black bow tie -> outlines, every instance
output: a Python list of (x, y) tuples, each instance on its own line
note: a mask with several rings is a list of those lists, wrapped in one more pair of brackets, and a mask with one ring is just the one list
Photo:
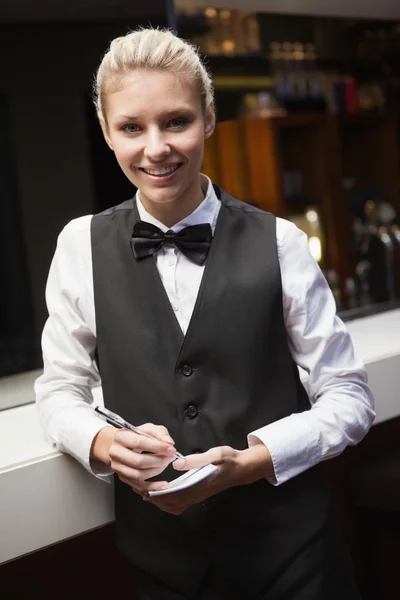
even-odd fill
[(132, 251), (136, 259), (140, 259), (152, 255), (163, 247), (165, 243), (174, 245), (189, 259), (199, 265), (203, 265), (207, 257), (212, 239), (212, 230), (210, 224), (201, 224), (187, 227), (176, 233), (170, 229), (164, 234), (159, 228), (152, 224), (144, 221), (137, 221), (134, 226), (133, 234), (131, 242)]

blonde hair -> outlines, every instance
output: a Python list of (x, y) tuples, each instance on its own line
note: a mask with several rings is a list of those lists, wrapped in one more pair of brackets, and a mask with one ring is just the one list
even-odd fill
[(105, 112), (105, 99), (108, 93), (118, 90), (124, 77), (134, 70), (140, 69), (168, 71), (198, 85), (201, 99), (202, 107), (205, 114), (213, 109), (213, 87), (210, 75), (201, 60), (198, 51), (194, 45), (179, 38), (169, 30), (156, 28), (141, 28), (125, 35), (114, 39), (111, 43), (101, 62), (96, 74), (93, 87), (93, 99), (100, 122), (106, 123)]

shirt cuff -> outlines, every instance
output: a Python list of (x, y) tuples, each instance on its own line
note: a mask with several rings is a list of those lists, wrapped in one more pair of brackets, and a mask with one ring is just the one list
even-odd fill
[(111, 483), (111, 477), (114, 472), (110, 466), (98, 460), (91, 459), (90, 454), (93, 441), (96, 435), (105, 427), (109, 426), (108, 424), (101, 420), (99, 427), (93, 436), (92, 436), (88, 450), (85, 451), (85, 457), (84, 466), (88, 471), (88, 472), (96, 477), (105, 481), (108, 483)]
[(96, 477), (105, 481), (108, 483), (111, 483), (114, 472), (111, 468), (100, 461), (94, 460), (89, 461), (88, 471)]
[(91, 408), (84, 406), (78, 415), (74, 414), (67, 427), (65, 424), (65, 417), (64, 415), (63, 427), (55, 428), (57, 434), (52, 436), (50, 431), (48, 435), (59, 451), (70, 454), (74, 458), (92, 475), (111, 484), (111, 476), (114, 472), (109, 466), (96, 460), (91, 460), (90, 455), (92, 444), (95, 437), (103, 428), (109, 426), (104, 420), (97, 416)]
[(308, 411), (304, 413), (294, 414), (249, 433), (248, 438), (249, 448), (261, 442), (267, 447), (271, 455), (275, 476), (267, 480), (273, 485), (278, 486), (314, 466), (321, 461), (318, 438), (315, 432), (315, 428), (310, 426), (305, 417)]

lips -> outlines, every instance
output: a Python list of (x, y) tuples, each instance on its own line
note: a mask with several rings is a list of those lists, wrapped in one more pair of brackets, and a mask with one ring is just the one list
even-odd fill
[(158, 168), (156, 169), (139, 168), (139, 170), (143, 171), (149, 175), (157, 177), (164, 177), (172, 174), (177, 171), (182, 164), (183, 163), (176, 163), (176, 164)]

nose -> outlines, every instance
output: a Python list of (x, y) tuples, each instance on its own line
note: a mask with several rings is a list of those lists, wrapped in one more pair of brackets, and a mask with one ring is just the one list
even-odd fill
[(148, 159), (154, 161), (158, 161), (164, 158), (170, 154), (171, 150), (167, 140), (166, 134), (158, 129), (159, 128), (155, 128), (148, 131), (145, 145), (144, 154)]

